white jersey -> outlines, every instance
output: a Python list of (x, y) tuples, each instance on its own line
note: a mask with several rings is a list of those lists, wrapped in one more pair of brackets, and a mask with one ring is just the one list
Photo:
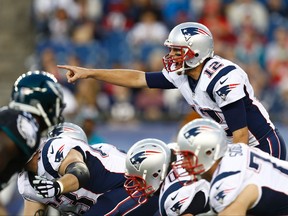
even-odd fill
[(78, 214), (82, 214), (90, 209), (90, 207), (96, 203), (99, 196), (104, 193), (112, 189), (123, 185), (125, 179), (124, 175), (125, 165), (125, 159), (126, 155), (113, 146), (108, 144), (99, 144), (91, 146), (80, 141), (66, 137), (49, 139), (45, 144), (42, 149), (40, 160), (38, 162), (38, 175), (43, 176), (51, 180), (60, 177), (58, 171), (62, 161), (66, 158), (71, 149), (75, 149), (82, 153), (84, 159), (90, 173), (90, 180), (88, 184), (76, 191), (51, 198), (39, 198), (33, 188), (32, 177), (29, 173), (25, 171), (19, 174), (18, 179), (18, 188), (20, 193), (25, 199), (42, 203), (56, 208), (62, 212), (73, 212)]
[[(240, 99), (245, 98), (246, 115), (249, 132), (249, 145), (254, 146), (258, 145), (261, 138), (271, 130), (275, 128), (271, 121), (269, 119), (269, 115), (261, 103), (255, 98), (253, 89), (249, 81), (246, 73), (237, 65), (228, 60), (222, 58), (218, 56), (214, 56), (203, 67), (201, 74), (197, 83), (192, 84), (187, 75), (180, 75), (176, 73), (168, 73), (164, 68), (162, 72), (168, 81), (169, 80), (175, 87), (177, 87), (190, 106), (199, 114), (203, 117), (212, 119), (219, 123), (226, 132), (229, 143), (232, 143), (232, 133), (229, 129), (223, 114), (220, 108), (237, 101)], [(242, 116), (240, 112), (239, 116)]]
[(189, 176), (185, 177), (176, 178), (172, 169), (166, 177), (164, 182), (161, 187), (160, 191), (159, 202), (159, 211), (162, 216), (175, 216), (183, 214), (191, 204), (195, 196), (199, 192), (203, 192), (205, 199), (205, 203), (200, 203), (204, 206), (197, 206), (198, 209), (201, 209), (199, 213), (202, 213), (204, 209), (208, 211), (207, 206), (208, 208), (209, 202), (208, 196), (209, 194), (209, 183), (205, 180), (200, 180), (194, 183), (184, 186), (185, 182), (189, 181), (191, 179)]
[(257, 186), (259, 191), (259, 196), (249, 212), (250, 214), (265, 215), (288, 215), (288, 162), (275, 158), (260, 150), (255, 148), (251, 148), (244, 144), (230, 144), (227, 151), (215, 172), (211, 181), (210, 198), (210, 204), (214, 211), (218, 213), (222, 211), (233, 202), (245, 187), (252, 184)]

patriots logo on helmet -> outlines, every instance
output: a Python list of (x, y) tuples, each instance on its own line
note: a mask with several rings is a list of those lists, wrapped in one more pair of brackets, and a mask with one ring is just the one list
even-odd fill
[(185, 201), (189, 198), (187, 197), (178, 201), (170, 208), (171, 210), (172, 211), (178, 213), (176, 214), (180, 214), (180, 210)]
[(226, 85), (222, 87), (218, 90), (215, 92), (224, 100), (226, 100), (226, 98), (230, 91), (231, 93), (232, 89), (236, 88), (239, 84), (239, 83), (237, 84), (232, 84)]
[(188, 141), (189, 139), (192, 143), (193, 138), (203, 131), (205, 130), (209, 130), (213, 128), (212, 127), (206, 126), (198, 126), (200, 127), (196, 127), (191, 129), (185, 133), (184, 132), (184, 136)]
[(136, 154), (132, 157), (131, 156), (130, 161), (137, 170), (139, 171), (139, 169), (141, 165), (141, 164), (148, 156), (157, 154), (161, 154), (161, 152), (157, 151), (153, 151), (149, 150), (151, 151), (142, 151)]
[(188, 41), (192, 36), (197, 34), (201, 34), (211, 37), (211, 35), (209, 33), (202, 29), (195, 27), (190, 27), (182, 29), (181, 30), (181, 31), (184, 36), (186, 41)]
[(61, 162), (63, 158), (63, 153), (64, 145), (62, 145), (58, 150), (56, 153), (55, 158), (55, 162)]
[(222, 204), (223, 204), (223, 201), (227, 194), (235, 188), (230, 188), (232, 189), (227, 189), (223, 190), (216, 194), (216, 196), (214, 198), (219, 202)]

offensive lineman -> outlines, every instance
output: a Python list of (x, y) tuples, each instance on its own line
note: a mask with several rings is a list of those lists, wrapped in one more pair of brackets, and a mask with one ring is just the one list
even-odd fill
[(159, 194), (159, 212), (161, 216), (194, 215), (207, 212), (209, 211), (209, 201), (208, 197), (209, 189), (209, 183), (204, 180), (200, 180), (191, 184), (186, 184), (190, 177), (184, 177), (176, 178), (175, 173), (171, 168), (171, 164), (177, 159), (172, 149), (175, 144), (173, 143), (167, 145), (163, 142), (161, 140), (148, 138), (138, 141), (128, 150), (126, 160), (126, 170), (125, 175), (127, 179), (125, 183), (125, 188), (130, 195), (140, 203), (144, 203), (148, 200), (152, 198), (155, 194)]
[(99, 144), (91, 146), (87, 145), (87, 138), (83, 130), (78, 126), (71, 123), (65, 122), (56, 126), (50, 133), (50, 137), (33, 157), (26, 166), (26, 171), (22, 172), (18, 177), (18, 185), (19, 191), (25, 200), (24, 215), (44, 215), (47, 206), (51, 206), (57, 209), (63, 214), (89, 215), (93, 216), (98, 215), (128, 215), (132, 216), (140, 215), (144, 213), (150, 215), (157, 211), (157, 199), (152, 200), (146, 205), (141, 206), (127, 194), (123, 186), (125, 179), (124, 175), (125, 159), (126, 155), (111, 145), (107, 144)]
[(256, 148), (250, 147), (242, 143), (234, 144), (227, 144), (224, 131), (218, 123), (207, 119), (199, 119), (190, 122), (182, 127), (178, 134), (177, 141), (180, 153), (185, 156), (182, 161), (178, 161), (173, 165), (177, 170), (179, 166), (185, 169), (192, 179), (200, 177), (210, 182), (210, 190), (209, 195), (211, 208), (219, 215), (288, 215), (288, 162), (276, 158)]
[(89, 69), (73, 66), (62, 65), (57, 67), (68, 70), (66, 74), (68, 82), (74, 82), (78, 79), (91, 78), (108, 82), (113, 84), (127, 87), (138, 88), (144, 87), (165, 89), (178, 88), (181, 93), (190, 106), (202, 117), (212, 119), (220, 124), (225, 131), (230, 143), (245, 143), (251, 146), (256, 146), (262, 150), (278, 158), (286, 160), (286, 147), (283, 139), (271, 121), (267, 112), (261, 103), (254, 97), (254, 91), (244, 70), (234, 63), (228, 60), (222, 58), (214, 54), (214, 46), (213, 37), (209, 29), (205, 26), (199, 23), (193, 22), (187, 22), (180, 24), (173, 28), (164, 44), (170, 49), (170, 53), (163, 57), (164, 69), (160, 72), (145, 73), (144, 71), (125, 69)]

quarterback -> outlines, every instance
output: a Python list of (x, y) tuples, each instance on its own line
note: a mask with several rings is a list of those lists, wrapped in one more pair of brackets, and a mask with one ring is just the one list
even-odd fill
[(181, 93), (189, 105), (202, 117), (211, 119), (220, 124), (225, 131), (230, 144), (239, 142), (255, 146), (279, 159), (286, 159), (286, 147), (282, 137), (275, 126), (271, 121), (267, 112), (264, 107), (254, 96), (254, 91), (244, 70), (234, 63), (228, 60), (214, 54), (214, 44), (213, 37), (209, 29), (205, 26), (199, 23), (191, 22), (186, 22), (178, 25), (172, 29), (164, 45), (168, 47), (170, 51), (167, 55), (163, 57), (163, 63), (164, 67), (162, 72), (146, 72), (137, 70), (123, 69), (90, 69), (72, 66), (58, 66), (59, 68), (68, 70), (66, 76), (69, 82), (74, 82), (78, 79), (87, 78), (92, 78), (117, 85), (134, 88), (140, 88), (145, 87), (167, 89), (178, 88)]

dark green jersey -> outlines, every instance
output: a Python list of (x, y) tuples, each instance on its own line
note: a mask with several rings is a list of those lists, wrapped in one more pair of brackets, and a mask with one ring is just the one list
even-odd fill
[[(7, 182), (13, 174), (23, 168), (28, 159), (29, 159), (39, 146), (41, 135), (39, 131), (39, 125), (33, 116), (29, 113), (21, 111), (10, 109), (6, 107), (0, 108), (0, 130), (6, 134), (13, 142), (18, 148), (22, 154), (16, 157), (11, 161), (7, 165), (7, 166), (2, 169), (0, 173), (0, 184), (3, 186), (2, 184)], [(0, 151), (3, 151), (5, 145), (7, 145), (1, 138), (1, 133), (0, 136)]]

